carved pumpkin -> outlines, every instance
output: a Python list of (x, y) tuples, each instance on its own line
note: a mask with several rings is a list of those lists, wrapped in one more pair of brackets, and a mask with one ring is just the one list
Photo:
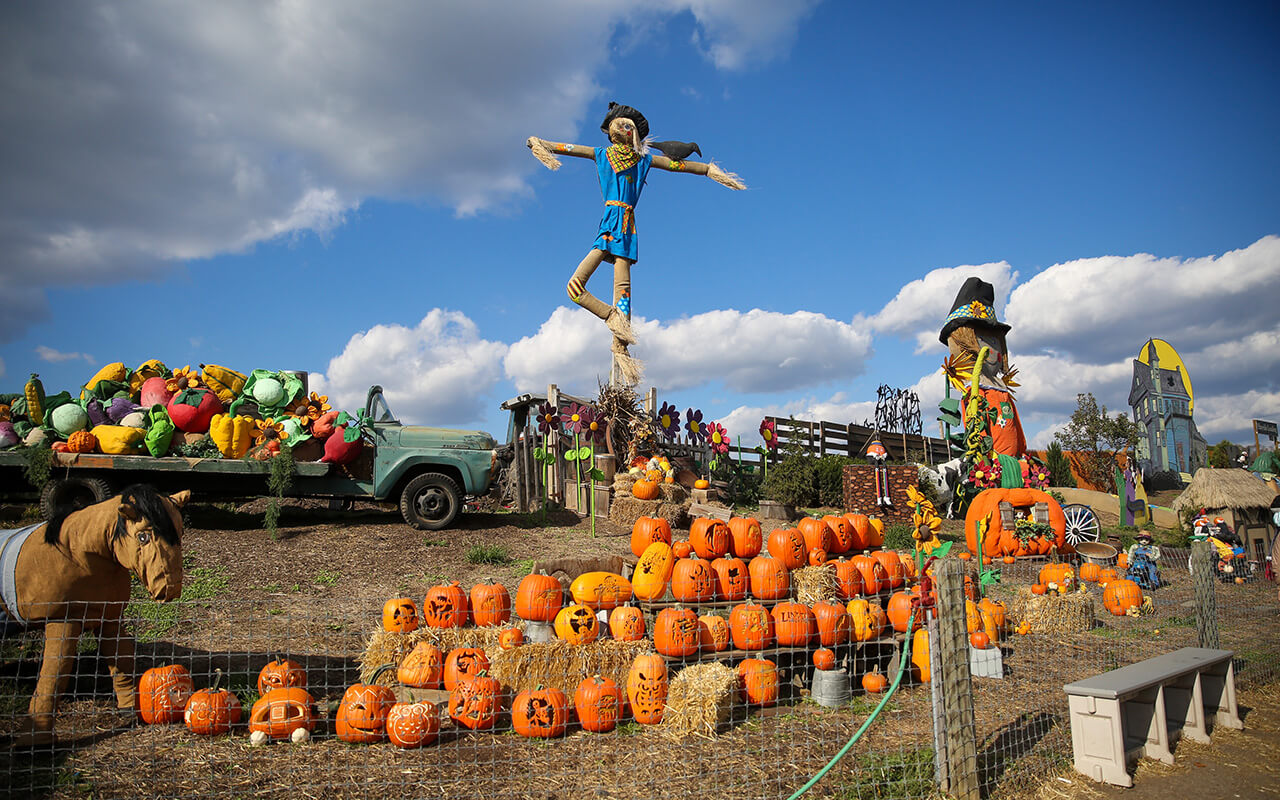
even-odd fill
[(457, 686), (466, 680), (488, 670), (489, 664), (486, 653), (483, 649), (475, 647), (459, 647), (450, 651), (445, 659), (443, 679), (445, 689), (452, 692)]
[(877, 694), (886, 690), (888, 686), (888, 678), (877, 670), (863, 675), (861, 682), (862, 687), (868, 694)]
[(584, 573), (574, 580), (570, 587), (570, 593), (575, 601), (596, 610), (611, 610), (628, 601), (632, 595), (632, 584), (619, 574), (601, 571)]
[(813, 658), (813, 663), (816, 668), (821, 670), (828, 671), (836, 669), (837, 662), (834, 652), (826, 647), (822, 647), (814, 651)]
[(861, 573), (853, 562), (843, 558), (834, 562), (838, 596), (846, 601), (865, 594), (865, 587)]
[(885, 628), (889, 624), (887, 615), (879, 604), (871, 603), (864, 599), (854, 599), (847, 604), (846, 609), (850, 616), (852, 629), (851, 634), (854, 641), (863, 642), (878, 639)]
[(635, 498), (642, 500), (654, 500), (659, 496), (660, 484), (658, 481), (650, 480), (637, 480), (632, 487), (632, 493)]
[(386, 734), (391, 743), (403, 749), (409, 749), (421, 747), (436, 741), (440, 727), (440, 713), (436, 704), (426, 701), (406, 703), (394, 703), (388, 713), (385, 725)]
[(698, 518), (693, 520), (690, 529), (690, 543), (699, 557), (709, 560), (725, 555), (729, 552), (731, 541), (730, 529), (724, 522), (713, 518)]
[(797, 569), (805, 565), (808, 551), (803, 534), (798, 529), (778, 528), (769, 535), (767, 548), (770, 555), (781, 560), (788, 570)]
[(607, 733), (615, 728), (621, 715), (622, 705), (622, 692), (615, 682), (609, 678), (596, 675), (580, 682), (574, 694), (574, 707), (578, 718), (584, 730), (597, 733)]
[(699, 643), (700, 649), (704, 652), (719, 652), (729, 649), (731, 642), (731, 636), (728, 623), (724, 617), (709, 614), (698, 617), (700, 638)]
[(735, 648), (750, 651), (762, 650), (773, 644), (775, 639), (774, 620), (766, 608), (749, 600), (745, 603), (736, 606), (730, 611), (729, 624), (732, 638)]
[(387, 601), (384, 605), (382, 613), (382, 622), (383, 630), (387, 632), (410, 632), (415, 630), (419, 627), (416, 603), (408, 598), (396, 598)]
[(775, 600), (787, 597), (790, 592), (790, 582), (789, 573), (781, 558), (761, 555), (752, 559), (748, 567), (751, 593), (762, 600)]
[(655, 649), (663, 655), (681, 658), (696, 654), (700, 645), (700, 631), (697, 615), (691, 610), (678, 605), (674, 607), (664, 609), (659, 613), (655, 621), (653, 638)]
[(772, 610), (776, 640), (780, 646), (809, 646), (817, 637), (817, 624), (812, 610), (806, 605), (796, 602), (784, 602), (774, 606)]
[(552, 738), (563, 735), (566, 731), (568, 719), (568, 700), (562, 691), (553, 687), (549, 688), (538, 685), (535, 689), (519, 692), (513, 701), (511, 711), (513, 728), (516, 733), (527, 738)]
[(468, 608), (467, 595), (457, 581), (447, 585), (439, 585), (431, 587), (425, 596), (422, 612), (427, 625), (433, 628), (461, 628), (465, 626), (468, 616)]
[[(976, 523), (990, 515), (990, 526), (984, 536), (982, 556), (994, 558), (1009, 555), (1031, 555), (1048, 553), (1051, 546), (1056, 546), (1058, 553), (1075, 552), (1065, 539), (1065, 517), (1059, 504), (1051, 495), (1044, 491), (1030, 488), (988, 489), (981, 492), (972, 500), (965, 520), (966, 542), (969, 552), (978, 553)], [(1025, 546), (1019, 541), (1014, 530), (1003, 530), (999, 502), (1007, 502), (1016, 510), (1025, 510), (1029, 519), (1031, 508), (1041, 501), (1047, 505), (1050, 525), (1055, 533), (1052, 541), (1042, 537), (1035, 537)]]
[(872, 533), (869, 519), (866, 515), (858, 513), (849, 513), (842, 516), (849, 523), (851, 536), (851, 550), (866, 550), (871, 548), (870, 542)]
[(913, 597), (912, 593), (905, 591), (897, 591), (890, 597), (887, 611), (888, 617), (895, 631), (901, 633), (906, 632), (909, 624), (918, 630), (923, 622), (923, 611), (918, 607), (913, 610), (912, 605)]
[(854, 538), (851, 524), (844, 516), (828, 515), (821, 518), (830, 532), (831, 546), (827, 548), (828, 552), (836, 554), (842, 554), (848, 552), (853, 545)]
[(671, 544), (672, 540), (672, 533), (670, 524), (666, 519), (658, 517), (647, 517), (641, 516), (636, 521), (633, 528), (630, 544), (633, 555), (639, 558), (647, 547), (654, 542), (659, 541)]
[(1103, 604), (1113, 615), (1122, 616), (1126, 615), (1128, 609), (1141, 606), (1143, 599), (1141, 589), (1134, 581), (1126, 579), (1119, 579), (1109, 583), (1103, 593)]
[(511, 627), (502, 631), (499, 638), (499, 645), (502, 650), (512, 650), (524, 645), (524, 636), (522, 631), (518, 628)]
[(536, 574), (529, 574), (522, 579), (517, 589), (516, 604), (516, 614), (524, 619), (531, 621), (552, 622), (561, 609), (563, 601), (563, 590), (558, 580), (540, 571)]
[(856, 555), (851, 561), (861, 574), (865, 593), (870, 596), (890, 588), (890, 579), (882, 564), (870, 555)]
[(808, 556), (808, 565), (814, 567), (821, 566), (826, 563), (828, 556), (827, 552), (820, 548), (816, 548), (809, 551)]
[(475, 626), (488, 626), (505, 625), (511, 618), (511, 599), (505, 585), (491, 580), (487, 583), (475, 584), (471, 589), (469, 607)]
[(571, 644), (578, 645), (588, 644), (596, 640), (599, 634), (599, 621), (593, 609), (583, 603), (574, 603), (562, 609), (555, 619), (554, 627), (557, 637)]
[(487, 670), (482, 670), (476, 674), (459, 681), (450, 693), (449, 710), (451, 718), (459, 724), (473, 730), (489, 729), (494, 726), (501, 710), (502, 691), (500, 682), (495, 678), (488, 676)]
[(386, 720), (391, 708), (395, 703), (395, 696), (391, 688), (376, 684), (377, 677), (392, 665), (387, 665), (376, 670), (368, 684), (357, 683), (347, 688), (339, 704), (335, 720), (335, 733), (339, 739), (350, 743), (369, 744), (381, 741), (386, 735)]
[(646, 635), (646, 625), (643, 613), (638, 607), (627, 605), (616, 607), (609, 615), (609, 627), (611, 636), (617, 641), (638, 641), (644, 639)]
[(905, 570), (897, 553), (893, 551), (878, 550), (870, 554), (883, 568), (888, 580), (889, 588), (901, 588), (906, 582)]
[(671, 547), (663, 542), (655, 542), (646, 548), (639, 560), (632, 576), (632, 589), (635, 596), (644, 601), (651, 601), (659, 599), (665, 594), (675, 563), (674, 553)]
[(166, 665), (149, 669), (141, 676), (138, 693), (139, 712), (143, 721), (148, 724), (168, 724), (182, 722), (185, 708), (194, 692), (194, 685), (190, 672), (182, 665)]
[(931, 679), (930, 652), (928, 633), (926, 628), (917, 628), (912, 636), (912, 645), (911, 662), (913, 666), (912, 675), (914, 680), (919, 683), (929, 683)]
[(714, 574), (716, 585), (716, 597), (722, 601), (740, 601), (745, 597), (749, 587), (749, 573), (747, 564), (741, 558), (729, 556), (718, 558), (711, 563), (711, 568)]
[(315, 717), (314, 700), (305, 689), (297, 687), (269, 689), (252, 706), (248, 725), (250, 733), (261, 733), (273, 739), (288, 739), (298, 730), (305, 730), (309, 733), (313, 731), (315, 726)]
[(763, 543), (762, 531), (760, 524), (756, 519), (748, 517), (736, 517), (729, 520), (727, 524), (730, 532), (730, 552), (739, 559), (748, 560), (760, 554)]
[(656, 654), (645, 654), (637, 657), (633, 662), (628, 674), (627, 685), (627, 697), (636, 721), (642, 724), (661, 724), (666, 703), (668, 688), (668, 669), (663, 658)]
[(217, 669), (212, 687), (194, 692), (187, 702), (183, 717), (188, 729), (199, 735), (221, 735), (230, 732), (232, 726), (241, 722), (242, 708), (239, 698), (232, 692), (218, 687), (222, 677), (222, 669)]
[(780, 691), (778, 671), (775, 662), (765, 659), (747, 658), (738, 664), (739, 685), (748, 703), (765, 707), (776, 705)]
[(715, 599), (716, 577), (710, 562), (702, 558), (682, 558), (676, 562), (671, 579), (670, 589), (673, 597), (678, 601), (695, 603), (710, 602)]
[(821, 519), (817, 519), (810, 517), (805, 517), (799, 520), (797, 527), (804, 538), (806, 551), (811, 551), (815, 549), (820, 549), (824, 551), (829, 551), (833, 543), (833, 535), (826, 522)]
[(812, 611), (816, 621), (819, 640), (823, 646), (828, 647), (842, 645), (850, 641), (852, 623), (848, 613), (843, 605), (820, 601), (813, 604)]
[(436, 646), (426, 640), (417, 644), (401, 663), (397, 670), (397, 679), (400, 683), (414, 688), (437, 689), (441, 686), (444, 668), (444, 653)]
[(294, 661), (278, 658), (265, 665), (260, 672), (257, 681), (258, 693), (264, 694), (273, 688), (307, 688), (307, 679), (305, 671), (300, 664)]

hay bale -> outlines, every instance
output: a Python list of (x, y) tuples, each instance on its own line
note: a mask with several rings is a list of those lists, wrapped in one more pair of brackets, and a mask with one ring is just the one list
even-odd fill
[(687, 490), (678, 483), (664, 483), (660, 487), (660, 497), (664, 503), (677, 504), (684, 504), (689, 498), (689, 494)]
[(599, 675), (610, 678), (621, 687), (625, 687), (629, 669), (637, 656), (651, 649), (651, 644), (644, 641), (629, 642), (607, 639), (584, 645), (573, 645), (560, 640), (544, 643), (531, 643), (509, 650), (497, 649), (493, 652), (487, 652), (490, 662), (490, 674), (501, 682), (505, 691), (511, 693), (535, 689), (539, 685), (558, 688), (571, 698), (580, 683), (586, 677)]
[(834, 565), (828, 563), (814, 567), (803, 567), (791, 572), (792, 585), (799, 602), (809, 605), (822, 601), (833, 601), (838, 597), (837, 582)]
[(624, 494), (616, 492), (610, 505), (609, 517), (612, 522), (630, 531), (639, 517), (659, 517), (667, 520), (673, 528), (684, 527), (688, 503), (674, 503), (659, 499), (645, 501), (634, 497), (629, 490)]
[[(361, 682), (368, 683), (374, 673), (380, 666), (390, 663), (398, 666), (407, 655), (422, 641), (430, 641), (447, 654), (450, 650), (460, 647), (479, 647), (484, 649), (492, 661), (493, 652), (500, 652), (498, 642), (502, 631), (507, 627), (524, 628), (524, 621), (513, 617), (509, 625), (481, 627), (439, 629), (423, 627), (411, 632), (388, 632), (379, 628), (372, 632), (364, 651), (359, 658)], [(378, 677), (378, 683), (390, 686), (396, 685), (395, 674), (388, 672)]]
[(693, 736), (711, 739), (726, 725), (738, 696), (737, 671), (720, 662), (693, 665), (681, 670), (670, 682), (660, 732), (669, 739), (681, 739)]
[(1047, 594), (1043, 595), (1032, 595), (1029, 586), (1021, 586), (1008, 604), (1009, 612), (1014, 619), (1028, 622), (1033, 632), (1060, 633), (1075, 633), (1092, 629), (1096, 622), (1095, 604), (1092, 596), (1087, 592), (1072, 592), (1066, 595)]

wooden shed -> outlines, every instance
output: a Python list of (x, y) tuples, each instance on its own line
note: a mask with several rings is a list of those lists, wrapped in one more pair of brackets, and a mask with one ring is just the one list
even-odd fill
[(1204, 509), (1210, 518), (1223, 517), (1244, 543), (1248, 557), (1257, 561), (1260, 567), (1265, 564), (1277, 535), (1277, 527), (1273, 518), (1272, 505), (1277, 498), (1275, 484), (1264, 481), (1244, 469), (1218, 469), (1205, 467), (1198, 470), (1190, 484), (1174, 502), (1172, 507), (1184, 520), (1186, 513)]

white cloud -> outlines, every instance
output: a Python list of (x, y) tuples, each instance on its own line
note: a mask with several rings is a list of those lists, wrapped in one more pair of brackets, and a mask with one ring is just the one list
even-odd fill
[(35, 348), (35, 352), (40, 359), (46, 362), (55, 363), (60, 363), (68, 361), (82, 359), (91, 364), (96, 363), (92, 356), (88, 354), (77, 352), (63, 352), (47, 346), (41, 345)]
[(0, 195), (0, 250), (6, 253), (5, 284), (25, 286), (22, 298), (6, 297), (0, 320), (0, 340), (11, 339), (48, 314), (43, 288), (62, 285), (89, 286), (163, 275), (176, 262), (241, 251), (275, 237), (333, 231), (368, 197), (446, 204), (462, 215), (500, 207), (532, 192), (525, 178), (539, 168), (520, 145), (529, 134), (570, 139), (603, 105), (595, 75), (608, 67), (611, 37), (623, 25), (638, 30), (691, 11), (707, 57), (726, 70), (763, 62), (786, 51), (811, 4), (731, 0), (663, 0), (603, 5), (587, 0), (548, 0), (532, 4), (478, 0), (466, 3), (337, 2), (175, 4), (143, 1), (85, 6), (73, 15), (48, 4), (0, 4), (0, 44), (6, 99), (0, 110), (6, 191)]
[[(730, 309), (713, 311), (665, 323), (637, 318), (634, 322), (639, 343), (632, 351), (646, 366), (645, 384), (659, 386), (668, 393), (717, 382), (738, 393), (769, 393), (849, 380), (863, 372), (871, 350), (870, 335), (853, 325), (810, 312), (779, 313), (755, 309), (745, 312)], [(557, 308), (536, 333), (512, 344), (505, 363), (506, 373), (520, 392), (543, 388), (550, 382), (584, 391), (593, 388), (597, 378), (608, 379), (610, 337), (603, 323), (584, 309)]]
[(837, 422), (843, 424), (860, 424), (875, 417), (875, 401), (851, 401), (841, 392), (823, 400), (810, 397), (793, 401), (755, 406), (740, 405), (718, 419), (734, 438), (741, 436), (743, 445), (749, 447), (763, 444), (759, 434), (759, 425), (766, 416), (786, 418), (794, 416), (798, 420)]
[(390, 407), (404, 423), (458, 426), (483, 420), (491, 404), (488, 396), (501, 376), (501, 364), (507, 345), (482, 339), (474, 322), (461, 312), (433, 309), (413, 328), (397, 325), (379, 325), (351, 337), (342, 353), (330, 360), (326, 372), (310, 374), (312, 389), (329, 394), (332, 406), (352, 411), (364, 407), (367, 391), (371, 384), (382, 384)]
[(1251, 390), (1242, 394), (1199, 397), (1197, 401), (1195, 416), (1198, 429), (1211, 445), (1225, 437), (1240, 442), (1252, 439), (1252, 420), (1280, 421), (1280, 391), (1275, 390), (1269, 391)]
[(963, 283), (968, 277), (977, 276), (993, 285), (998, 317), (1002, 316), (1004, 302), (1018, 275), (1006, 261), (973, 266), (969, 265), (934, 269), (921, 278), (907, 283), (882, 310), (867, 320), (871, 327), (878, 332), (912, 337), (916, 340), (916, 353), (943, 351), (938, 339), (938, 333)]

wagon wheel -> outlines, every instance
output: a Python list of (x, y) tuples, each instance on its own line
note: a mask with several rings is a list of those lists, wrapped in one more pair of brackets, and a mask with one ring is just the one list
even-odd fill
[(1065, 518), (1065, 541), (1073, 547), (1083, 543), (1097, 541), (1099, 537), (1100, 527), (1097, 517), (1090, 506), (1079, 504), (1069, 504), (1061, 507)]

